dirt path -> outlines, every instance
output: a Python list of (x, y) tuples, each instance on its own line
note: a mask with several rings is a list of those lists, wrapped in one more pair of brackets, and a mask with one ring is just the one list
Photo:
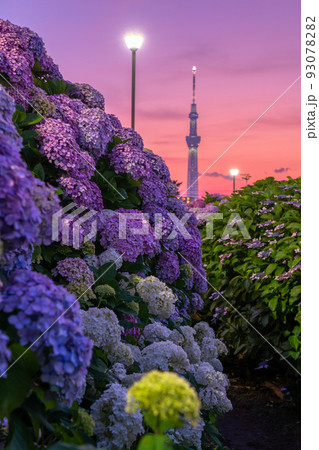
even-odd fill
[(283, 398), (276, 384), (268, 381), (256, 384), (239, 378), (230, 378), (231, 383), (231, 387), (228, 392), (233, 405), (233, 411), (218, 419), (217, 426), (220, 432), (223, 436), (223, 444), (226, 449), (235, 450), (250, 450), (254, 449), (263, 450), (300, 450), (300, 417), (298, 409), (293, 404), (291, 398)]

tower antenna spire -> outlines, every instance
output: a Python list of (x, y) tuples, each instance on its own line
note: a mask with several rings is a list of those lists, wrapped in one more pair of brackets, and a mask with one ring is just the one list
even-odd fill
[(192, 70), (193, 76), (193, 103), (195, 103), (195, 88), (196, 72), (196, 66), (193, 66)]
[(191, 111), (189, 115), (190, 123), (190, 131), (188, 136), (186, 136), (186, 140), (189, 151), (188, 156), (188, 169), (187, 194), (187, 199), (193, 200), (198, 198), (198, 148), (201, 138), (201, 137), (197, 135), (197, 121), (198, 117), (196, 104), (195, 101), (195, 92), (196, 70), (196, 66), (193, 66), (192, 70), (193, 76), (193, 101), (191, 105)]

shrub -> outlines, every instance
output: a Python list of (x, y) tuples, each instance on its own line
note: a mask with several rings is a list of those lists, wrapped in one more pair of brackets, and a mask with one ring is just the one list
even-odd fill
[[(275, 347), (279, 353), (299, 370), (300, 364), (300, 232), (300, 178), (296, 179), (288, 178), (288, 181), (277, 181), (270, 177), (236, 191), (231, 197), (215, 201), (214, 205), (218, 206), (218, 213), (223, 215), (221, 219), (213, 221), (213, 238), (208, 237), (204, 226), (202, 227), (203, 243), (203, 257), (210, 286), (206, 295), (206, 319), (211, 321), (226, 340), (234, 353), (261, 359), (270, 359), (276, 356), (275, 352), (265, 340)], [(264, 338), (251, 328), (248, 322), (253, 325)], [(212, 198), (206, 196), (206, 202)]]

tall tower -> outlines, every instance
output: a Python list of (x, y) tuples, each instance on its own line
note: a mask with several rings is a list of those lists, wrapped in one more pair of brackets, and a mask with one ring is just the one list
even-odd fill
[(191, 111), (189, 115), (190, 121), (190, 131), (189, 136), (186, 136), (186, 141), (189, 149), (188, 160), (188, 169), (187, 192), (187, 197), (193, 200), (198, 198), (198, 156), (197, 151), (201, 138), (200, 136), (197, 136), (197, 122), (198, 116), (196, 108), (195, 97), (195, 88), (196, 70), (196, 66), (193, 66), (192, 70), (193, 76), (193, 100), (191, 106)]

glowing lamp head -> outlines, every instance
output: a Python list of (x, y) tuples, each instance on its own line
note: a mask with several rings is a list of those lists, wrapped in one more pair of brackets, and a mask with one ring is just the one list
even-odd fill
[(128, 48), (133, 51), (137, 51), (141, 46), (144, 38), (140, 35), (135, 34), (132, 34), (125, 36), (125, 42)]
[(196, 74), (196, 70), (197, 70), (196, 66), (193, 66), (192, 70), (193, 74)]
[(232, 176), (237, 176), (239, 174), (239, 170), (237, 169), (232, 169), (231, 168), (230, 173)]

